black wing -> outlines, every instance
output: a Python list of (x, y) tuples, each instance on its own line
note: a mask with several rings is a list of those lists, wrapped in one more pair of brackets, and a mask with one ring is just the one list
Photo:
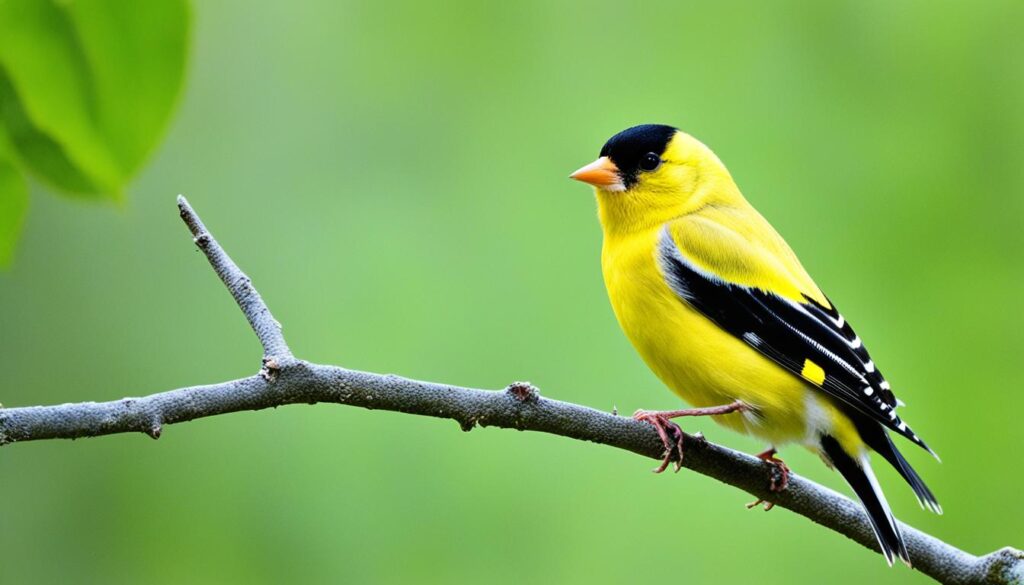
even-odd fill
[[(895, 412), (897, 402), (884, 378), (875, 366), (860, 339), (835, 309), (823, 306), (806, 297), (806, 302), (796, 302), (766, 291), (727, 282), (697, 267), (682, 255), (666, 227), (658, 246), (659, 262), (669, 285), (683, 300), (727, 331), (794, 374), (817, 385), (837, 400), (909, 439), (934, 455), (932, 451)], [(818, 375), (808, 375), (809, 367)], [(822, 369), (823, 377), (814, 367)]]

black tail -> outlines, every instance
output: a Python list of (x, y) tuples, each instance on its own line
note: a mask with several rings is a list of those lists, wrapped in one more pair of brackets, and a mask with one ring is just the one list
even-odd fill
[(889, 434), (883, 427), (872, 421), (865, 421), (865, 424), (858, 424), (857, 428), (862, 438), (869, 447), (880, 454), (896, 469), (912, 488), (921, 506), (938, 514), (942, 514), (942, 508), (933, 494), (920, 477), (895, 446)]
[(821, 438), (821, 443), (824, 453), (849, 484), (860, 499), (880, 546), (881, 550), (890, 566), (897, 555), (909, 567), (911, 563), (907, 548), (886, 500), (865, 457), (859, 461), (846, 453), (835, 438), (824, 434)]
[(868, 446), (882, 456), (899, 472), (910, 486), (922, 507), (933, 511), (938, 514), (942, 514), (942, 508), (919, 474), (910, 465), (893, 443), (892, 438), (884, 427), (873, 423), (874, 431), (866, 431), (858, 427), (860, 435)]

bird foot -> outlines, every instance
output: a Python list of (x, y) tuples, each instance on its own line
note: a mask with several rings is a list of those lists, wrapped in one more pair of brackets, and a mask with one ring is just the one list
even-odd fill
[(769, 489), (773, 492), (781, 492), (788, 486), (790, 470), (782, 459), (776, 457), (777, 450), (773, 447), (756, 456), (770, 466), (769, 475)]
[[(755, 456), (769, 465), (769, 488), (771, 492), (777, 493), (783, 490), (788, 486), (790, 471), (788, 467), (782, 459), (776, 457), (777, 450), (773, 447)], [(759, 497), (757, 500), (746, 505), (746, 509), (752, 509), (763, 504), (763, 509), (767, 511), (771, 510), (776, 504)]]
[[(725, 405), (668, 411), (657, 411), (637, 410), (633, 416), (634, 420), (647, 422), (655, 427), (665, 447), (664, 459), (661, 465), (653, 470), (656, 474), (663, 472), (673, 460), (673, 454), (678, 454), (678, 458), (674, 459), (675, 471), (678, 472), (682, 468), (684, 434), (678, 425), (672, 422), (671, 419), (687, 416), (707, 416), (722, 415), (746, 410), (750, 407), (738, 400)], [(703, 441), (703, 435), (699, 438)]]
[(674, 463), (674, 471), (677, 472), (681, 469), (684, 450), (683, 441), (684, 433), (678, 425), (670, 420), (666, 413), (655, 411), (638, 410), (633, 414), (633, 419), (651, 424), (656, 430), (663, 443), (665, 449), (663, 462), (656, 468), (652, 470), (655, 474), (665, 472), (669, 465)]

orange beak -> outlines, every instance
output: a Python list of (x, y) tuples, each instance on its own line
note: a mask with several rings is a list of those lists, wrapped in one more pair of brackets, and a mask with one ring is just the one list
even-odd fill
[(570, 174), (570, 178), (587, 183), (604, 190), (611, 191), (621, 191), (625, 190), (618, 168), (608, 157), (604, 156)]

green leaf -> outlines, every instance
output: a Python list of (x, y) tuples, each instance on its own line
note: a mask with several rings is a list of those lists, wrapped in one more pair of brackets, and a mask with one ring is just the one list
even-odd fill
[(0, 0), (0, 103), (0, 112), (18, 159), (29, 170), (61, 190), (115, 199), (155, 146), (171, 114), (183, 81), (190, 20), (185, 0), (147, 0), (143, 2), (124, 0)]
[(20, 154), (20, 160), (27, 170), (46, 180), (59, 189), (69, 192), (82, 194), (97, 193), (103, 191), (91, 178), (81, 173), (67, 157), (62, 147), (50, 137), (36, 128), (28, 118), (16, 96), (8, 78), (0, 71), (0, 125), (5, 126), (11, 143), (11, 148)]
[(20, 231), (28, 206), (28, 190), (23, 176), (12, 157), (9, 144), (0, 131), (0, 266), (5, 267), (9, 265), (13, 256), (14, 246)]

